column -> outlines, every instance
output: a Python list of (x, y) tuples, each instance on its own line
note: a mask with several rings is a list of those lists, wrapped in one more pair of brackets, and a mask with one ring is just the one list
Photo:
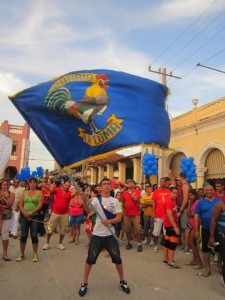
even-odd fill
[(114, 176), (114, 169), (113, 165), (109, 164), (106, 164), (107, 169), (106, 176), (108, 178), (112, 180), (113, 180)]
[(135, 182), (139, 183), (141, 182), (140, 171), (140, 159), (138, 158), (134, 158), (132, 159), (133, 165), (133, 178)]
[(104, 166), (98, 166), (98, 184), (104, 177)]
[(90, 180), (91, 184), (97, 184), (97, 169), (95, 167), (91, 167), (90, 170), (91, 174), (89, 175), (91, 176)]
[(203, 184), (205, 180), (205, 172), (207, 171), (207, 167), (198, 167), (196, 168), (197, 180), (197, 188), (202, 188), (203, 186)]
[(118, 177), (119, 181), (125, 182), (126, 180), (126, 163), (124, 162), (118, 162), (118, 167), (119, 179)]

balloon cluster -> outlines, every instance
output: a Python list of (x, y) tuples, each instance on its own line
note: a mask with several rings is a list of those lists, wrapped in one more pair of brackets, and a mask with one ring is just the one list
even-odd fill
[(158, 173), (158, 169), (157, 160), (155, 154), (150, 154), (147, 152), (145, 152), (143, 156), (142, 164), (143, 166), (143, 174), (145, 175), (149, 175), (149, 176), (153, 175), (157, 175)]
[(43, 177), (44, 173), (44, 171), (42, 167), (37, 167), (35, 171), (30, 172), (30, 168), (28, 167), (26, 167), (21, 169), (19, 174), (17, 174), (17, 178), (22, 181), (26, 181), (30, 178), (35, 177)]
[(192, 183), (196, 182), (197, 175), (196, 174), (196, 165), (194, 163), (194, 158), (192, 157), (187, 158), (183, 157), (182, 156), (180, 163), (181, 172), (186, 174), (186, 178), (187, 182)]

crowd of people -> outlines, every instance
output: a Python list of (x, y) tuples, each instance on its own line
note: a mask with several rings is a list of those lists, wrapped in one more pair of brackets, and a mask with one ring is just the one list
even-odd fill
[(9, 236), (17, 240), (19, 226), (21, 230), (20, 239), (20, 249), (16, 261), (21, 262), (25, 257), (25, 249), (29, 231), (33, 249), (33, 262), (39, 262), (38, 251), (39, 236), (46, 236), (46, 243), (42, 246), (43, 250), (51, 249), (51, 237), (54, 232), (59, 232), (59, 238), (57, 246), (58, 250), (65, 250), (64, 237), (68, 233), (71, 238), (70, 242), (79, 245), (80, 241), (80, 228), (83, 223), (87, 236), (88, 257), (86, 261), (83, 281), (79, 290), (79, 295), (83, 296), (87, 293), (89, 275), (93, 264), (95, 264), (101, 250), (105, 250), (115, 265), (120, 279), (120, 287), (125, 293), (129, 293), (130, 289), (124, 277), (123, 266), (119, 248), (119, 240), (127, 240), (126, 250), (131, 250), (135, 243), (137, 252), (142, 252), (147, 244), (151, 246), (154, 253), (158, 252), (160, 244), (162, 248), (162, 261), (171, 269), (180, 269), (175, 260), (175, 249), (180, 245), (179, 253), (191, 255), (191, 259), (187, 264), (198, 270), (203, 269), (197, 276), (208, 277), (211, 273), (211, 254), (217, 257), (218, 270), (222, 275), (222, 282), (225, 286), (225, 193), (223, 180), (219, 179), (215, 181), (215, 187), (206, 181), (200, 189), (194, 189), (186, 180), (185, 173), (181, 173), (172, 186), (169, 177), (160, 178), (158, 185), (152, 186), (150, 182), (138, 184), (133, 179), (128, 179), (126, 183), (118, 182), (112, 182), (105, 177), (99, 184), (93, 185), (80, 182), (76, 185), (67, 178), (63, 180), (54, 181), (47, 178), (40, 180), (31, 177), (27, 183), (15, 179), (11, 182), (2, 179), (0, 183), (0, 223), (3, 252), (3, 260), (10, 261), (8, 254)]

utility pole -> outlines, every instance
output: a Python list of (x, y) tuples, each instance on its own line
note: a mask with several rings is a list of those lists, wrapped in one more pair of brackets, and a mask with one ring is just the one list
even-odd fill
[[(149, 66), (148, 69), (148, 71), (154, 73), (162, 75), (162, 79), (161, 83), (165, 85), (167, 85), (167, 77), (173, 77), (171, 78), (181, 79), (181, 77), (174, 76), (172, 73), (172, 71), (169, 73), (167, 73), (167, 69), (166, 68), (158, 69), (158, 71), (154, 70), (151, 69), (151, 66)], [(164, 151), (161, 149), (159, 149), (157, 154), (158, 156), (158, 176), (155, 176), (154, 181), (155, 179), (157, 183), (159, 178), (166, 174), (164, 174)], [(164, 106), (166, 111), (167, 111), (168, 114), (168, 107), (167, 98), (166, 96)], [(153, 154), (156, 151), (151, 148)], [(169, 92), (168, 93), (169, 95)]]
[[(162, 81), (161, 83), (165, 85), (167, 85), (167, 77), (173, 77), (171, 78), (181, 79), (181, 77), (175, 76), (171, 73), (173, 72), (171, 70), (170, 73), (167, 73), (167, 69), (165, 68), (159, 68), (158, 71), (154, 70), (151, 69), (151, 66), (149, 66), (148, 69), (149, 72), (156, 73), (162, 75)], [(168, 113), (168, 110), (167, 97), (165, 100), (165, 108)]]

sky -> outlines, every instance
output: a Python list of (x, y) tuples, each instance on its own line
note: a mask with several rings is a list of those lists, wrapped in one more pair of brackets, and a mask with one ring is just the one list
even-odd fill
[[(170, 118), (191, 110), (193, 106), (192, 99), (199, 99), (198, 107), (225, 96), (225, 74), (202, 67), (196, 67), (197, 63), (220, 70), (225, 72), (225, 0), (94, 0), (37, 0), (13, 0), (5, 1), (1, 0), (0, 5), (0, 104), (1, 111), (0, 122), (8, 120), (10, 124), (23, 125), (25, 121), (7, 97), (26, 88), (72, 71), (98, 69), (109, 69), (126, 72), (161, 82), (161, 75), (149, 71), (150, 66), (152, 71), (157, 71), (161, 68), (167, 68), (167, 73), (180, 78), (167, 77), (167, 85), (170, 89), (171, 93), (168, 99), (168, 111)], [(31, 143), (29, 167), (33, 170), (40, 165), (53, 171), (53, 158), (32, 131), (30, 138)]]

